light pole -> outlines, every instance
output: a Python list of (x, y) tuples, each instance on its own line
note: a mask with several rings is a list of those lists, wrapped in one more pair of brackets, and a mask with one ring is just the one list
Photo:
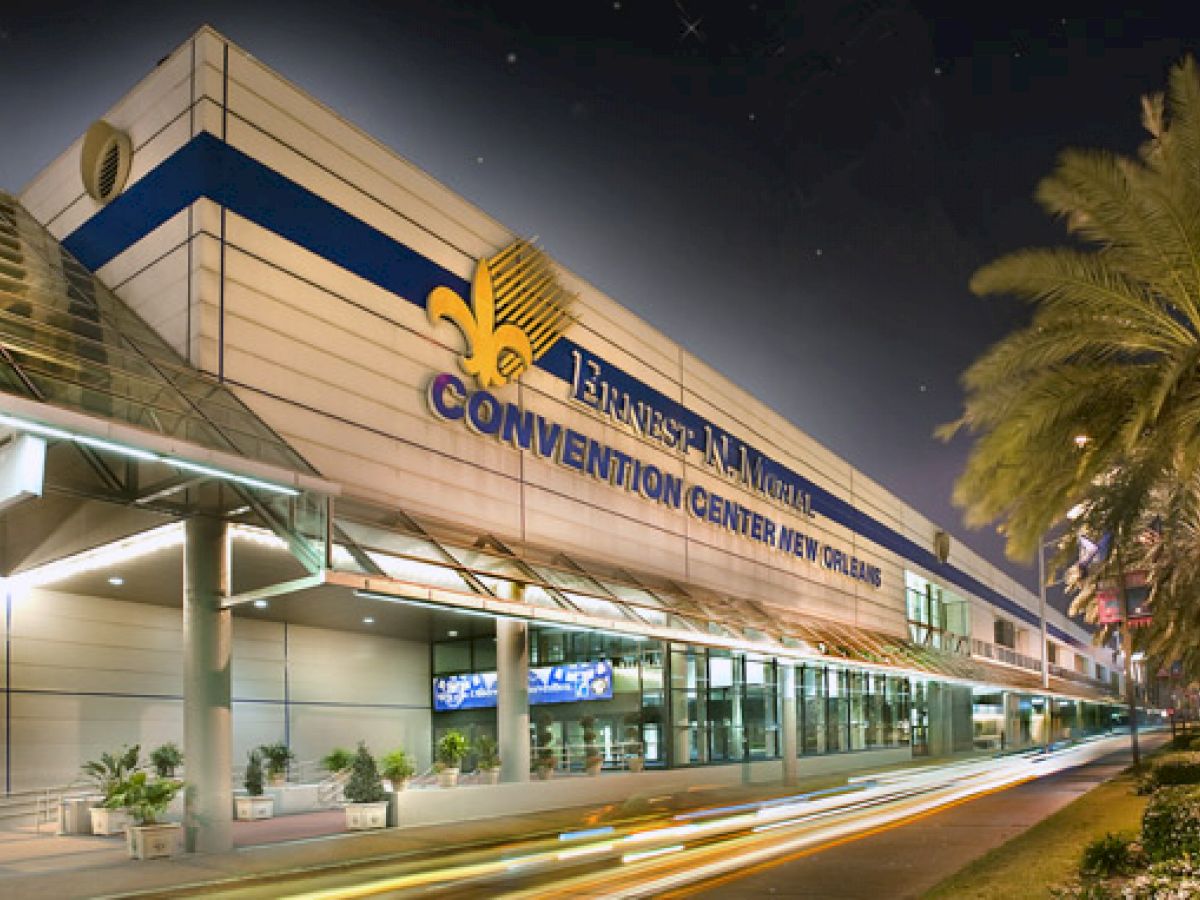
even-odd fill
[(1039, 613), (1041, 636), (1041, 668), (1042, 690), (1049, 691), (1048, 637), (1047, 618), (1047, 589), (1045, 573), (1045, 550), (1050, 542), (1042, 541), (1039, 545), (1038, 561), (1039, 565)]

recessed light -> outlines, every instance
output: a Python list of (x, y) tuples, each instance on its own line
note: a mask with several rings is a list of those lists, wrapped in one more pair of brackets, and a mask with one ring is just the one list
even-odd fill
[(112, 576), (107, 579), (109, 584), (115, 586), (120, 586), (124, 584), (124, 580), (123, 577), (117, 576)]
[(458, 636), (459, 632), (456, 630), (449, 630), (447, 633), (449, 637), (454, 638)]
[(253, 604), (256, 608), (263, 609), (268, 607), (268, 601), (264, 599), (256, 599)]
[(363, 624), (374, 624), (375, 620), (373, 617), (367, 616), (362, 619)]

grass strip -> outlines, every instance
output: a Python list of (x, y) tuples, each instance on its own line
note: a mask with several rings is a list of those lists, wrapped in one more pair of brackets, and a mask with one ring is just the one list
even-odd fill
[(1050, 889), (1071, 879), (1077, 872), (1083, 849), (1092, 840), (1108, 832), (1138, 833), (1140, 829), (1142, 815), (1149, 798), (1133, 794), (1135, 779), (1128, 775), (1121, 775), (1094, 788), (1057, 812), (1004, 844), (993, 849), (934, 887), (921, 900), (1044, 900), (1050, 896)]

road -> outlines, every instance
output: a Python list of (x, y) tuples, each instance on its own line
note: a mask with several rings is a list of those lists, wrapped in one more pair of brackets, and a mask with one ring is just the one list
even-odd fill
[(832, 789), (756, 803), (665, 816), (655, 821), (575, 832), (488, 849), (457, 852), (450, 848), (436, 860), (410, 858), (206, 894), (231, 900), (288, 897), (298, 900), (345, 900), (362, 897), (512, 898), (588, 898), (702, 896), (716, 898), (783, 896), (793, 897), (896, 898), (916, 896), (978, 855), (1056, 810), (1124, 765), (1119, 752), (1129, 744), (1127, 736), (1115, 736), (1052, 752), (901, 769)]

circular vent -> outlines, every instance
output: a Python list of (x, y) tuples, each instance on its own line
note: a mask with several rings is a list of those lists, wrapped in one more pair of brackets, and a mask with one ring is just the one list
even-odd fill
[(128, 179), (132, 156), (132, 145), (128, 135), (100, 119), (92, 125), (85, 134), (81, 156), (81, 174), (86, 193), (102, 205), (108, 203), (121, 193)]

